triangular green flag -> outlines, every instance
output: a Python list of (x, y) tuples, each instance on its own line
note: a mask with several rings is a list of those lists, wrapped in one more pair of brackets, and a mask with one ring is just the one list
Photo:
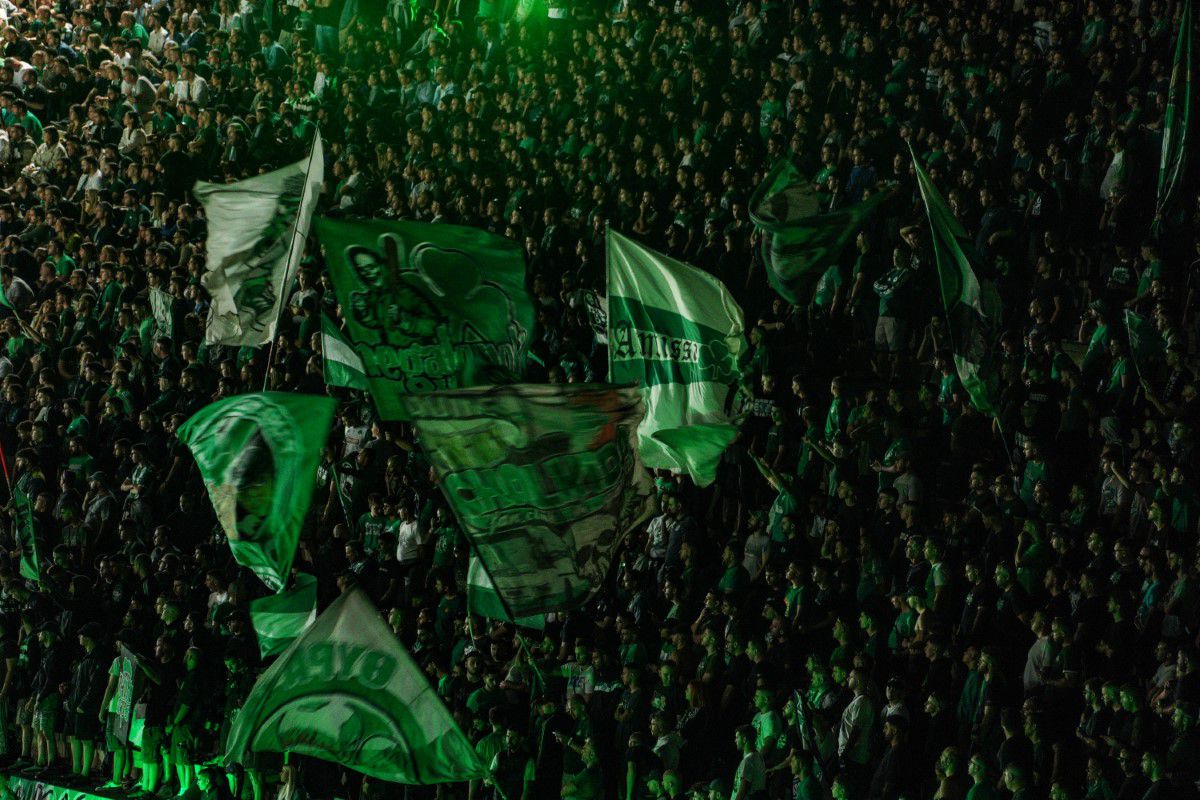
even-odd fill
[(1168, 221), (1168, 215), (1175, 213), (1182, 191), (1190, 148), (1190, 119), (1194, 111), (1197, 87), (1193, 85), (1192, 74), (1194, 69), (1192, 2), (1188, 0), (1184, 4), (1174, 50), (1173, 64), (1164, 116), (1159, 171), (1157, 184), (1155, 229), (1159, 229)]
[(1152, 378), (1165, 355), (1165, 344), (1160, 333), (1151, 321), (1127, 308), (1123, 314), (1128, 337), (1131, 356), (1139, 377)]
[(542, 614), (513, 618), (509, 614), (502, 599), (496, 590), (485, 568), (478, 558), (472, 557), (469, 563), (467, 582), (467, 600), (470, 613), (487, 618), (514, 623), (523, 627), (542, 629), (546, 626), (546, 616)]
[[(646, 247), (610, 229), (607, 236), (609, 362), (611, 380), (616, 383), (639, 383), (646, 402), (646, 414), (638, 430), (640, 455), (646, 466), (688, 473), (699, 487), (713, 482), (721, 455), (738, 431), (726, 412), (730, 390), (738, 381), (737, 358), (745, 346), (742, 311), (720, 281), (708, 273)], [(688, 430), (704, 427), (704, 434), (668, 433), (677, 429)]]
[(250, 618), (258, 638), (261, 656), (265, 658), (281, 652), (306, 630), (316, 619), (317, 581), (312, 575), (301, 573), (296, 576), (293, 587), (287, 591), (254, 600), (249, 603)]
[(807, 305), (818, 277), (835, 261), (877, 206), (889, 195), (881, 190), (856, 205), (828, 213), (820, 213), (817, 190), (800, 173), (786, 155), (777, 161), (752, 196), (748, 206), (749, 216), (760, 232), (762, 253), (768, 279), (774, 290), (793, 305)]
[(321, 341), (324, 377), (328, 385), (368, 391), (369, 386), (362, 360), (357, 354), (333, 321), (322, 315), (322, 334)]
[(15, 514), (15, 534), (20, 549), (19, 572), (22, 577), (34, 581), (40, 580), (40, 563), (33, 519), (31, 499), (20, 489), (15, 486), (12, 489), (12, 502)]
[(479, 229), (453, 225), (379, 220), (345, 221), (317, 218), (316, 228), (345, 321), (345, 336), (361, 359), (377, 410), (384, 420), (404, 419), (406, 396), (470, 386), (512, 383), (523, 375), (534, 322), (533, 304), (525, 288), (524, 254), (517, 242)]
[(376, 778), (406, 784), (433, 784), (486, 777), (486, 768), (418, 666), (390, 630), (365, 594), (356, 587), (341, 596), (261, 675), (233, 721), (224, 758), (226, 765), (244, 762), (249, 752), (291, 752), (334, 762)]
[(1000, 321), (998, 296), (993, 285), (989, 282), (979, 280), (965, 252), (965, 233), (914, 154), (913, 163), (931, 229), (938, 276), (957, 373), (975, 408), (983, 413), (995, 416), (998, 387), (998, 374), (993, 364), (992, 347), (997, 337)]
[(209, 405), (194, 414), (178, 430), (177, 436), (189, 447), (197, 463), (219, 521), (228, 537), (235, 561), (255, 572), (270, 589), (281, 590), (289, 574), (303, 521), (309, 507), (321, 451), (333, 416), (335, 402), (332, 398), (281, 392), (267, 392), (232, 396)]

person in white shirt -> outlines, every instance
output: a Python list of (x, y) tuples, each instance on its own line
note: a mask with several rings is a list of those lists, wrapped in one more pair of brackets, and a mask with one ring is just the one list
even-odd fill
[(157, 56), (162, 54), (169, 38), (169, 32), (162, 24), (160, 19), (157, 14), (151, 18), (149, 27), (149, 37), (148, 46), (149, 50)]
[(410, 566), (419, 560), (421, 547), (424, 543), (424, 535), (419, 523), (414, 517), (412, 510), (406, 506), (401, 506), (399, 513), (399, 522), (396, 528), (396, 562), (402, 566)]
[(90, 156), (85, 156), (81, 163), (82, 169), (72, 196), (73, 200), (81, 199), (87, 190), (101, 190), (103, 183), (103, 173), (97, 160)]
[(766, 768), (764, 759), (755, 746), (756, 737), (754, 729), (748, 725), (742, 725), (737, 728), (734, 739), (735, 745), (742, 757), (735, 772), (731, 800), (754, 800), (764, 794), (766, 789)]
[(175, 84), (172, 90), (172, 99), (177, 103), (190, 100), (200, 106), (204, 106), (207, 98), (208, 89), (207, 84), (203, 77), (197, 75), (193, 67), (189, 64), (184, 64), (179, 79)]
[(847, 780), (861, 787), (869, 778), (866, 772), (871, 753), (871, 732), (875, 724), (876, 714), (873, 701), (869, 695), (866, 674), (862, 669), (853, 669), (848, 679), (848, 688), (854, 693), (854, 697), (843, 712), (839, 723), (837, 749), (838, 757), (845, 769)]
[(10, 57), (6, 59), (6, 63), (13, 71), (12, 86), (18, 89), (24, 88), (25, 83), (24, 78), (25, 72), (32, 72), (36, 73), (36, 69), (31, 65), (17, 58)]

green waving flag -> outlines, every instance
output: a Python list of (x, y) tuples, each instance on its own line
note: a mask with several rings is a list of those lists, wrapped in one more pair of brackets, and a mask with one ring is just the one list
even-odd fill
[(1160, 333), (1151, 321), (1127, 308), (1124, 313), (1124, 319), (1129, 342), (1130, 354), (1139, 377), (1149, 379), (1155, 376), (1163, 362), (1165, 354), (1165, 344)]
[(320, 453), (332, 420), (335, 402), (332, 398), (281, 392), (266, 392), (234, 396), (208, 405), (189, 418), (178, 430), (177, 436), (189, 447), (196, 461), (218, 519), (228, 537), (235, 561), (253, 571), (271, 590), (279, 591), (287, 581), (303, 522), (311, 500)]
[(719, 280), (708, 273), (657, 252), (611, 230), (607, 233), (608, 309), (607, 317), (611, 381), (618, 383), (639, 383), (646, 401), (647, 413), (639, 429), (639, 453), (646, 466), (688, 473), (700, 487), (713, 483), (720, 457), (738, 431), (726, 412), (730, 392), (738, 380), (737, 358), (745, 346), (742, 311)]
[(362, 361), (332, 320), (322, 314), (322, 326), (321, 345), (323, 361), (323, 369), (325, 380), (328, 385), (363, 390), (368, 390), (369, 386)]
[(244, 762), (249, 752), (292, 752), (337, 763), (378, 779), (407, 784), (431, 784), (484, 778), (486, 769), (417, 664), (397, 640), (363, 591), (353, 588), (336, 600), (260, 677), (232, 722), (225, 754), (225, 765)]
[(467, 579), (467, 602), (470, 613), (491, 619), (512, 622), (523, 627), (538, 629), (544, 629), (546, 622), (545, 615), (534, 615), (512, 619), (509, 615), (504, 602), (495, 588), (485, 568), (478, 558), (472, 557), (469, 563)]
[(878, 191), (854, 206), (824, 214), (820, 213), (817, 189), (799, 173), (788, 157), (782, 157), (772, 168), (750, 200), (748, 211), (761, 236), (762, 255), (771, 286), (790, 303), (801, 306), (808, 302), (817, 278), (834, 262), (877, 206), (888, 196), (886, 192)]
[(409, 397), (414, 426), (447, 500), (514, 618), (531, 616), (577, 605), (601, 587), (617, 548), (628, 532), (653, 514), (654, 486), (638, 458), (636, 438), (644, 407), (636, 388), (581, 384), (517, 385), (431, 393)]
[(1190, 137), (1190, 119), (1195, 109), (1197, 87), (1192, 80), (1194, 62), (1192, 0), (1187, 0), (1184, 4), (1174, 50), (1173, 64), (1163, 125), (1159, 172), (1158, 177), (1155, 228), (1160, 229), (1170, 215), (1178, 212), (1176, 207), (1181, 196), (1191, 142)]
[(913, 163), (931, 229), (938, 276), (957, 373), (975, 408), (983, 413), (995, 416), (998, 387), (998, 374), (993, 364), (992, 347), (998, 336), (1000, 321), (1000, 307), (999, 298), (992, 283), (978, 280), (965, 251), (967, 236), (914, 154)]
[(347, 339), (362, 361), (375, 404), (383, 419), (405, 419), (405, 396), (477, 385), (510, 383), (523, 374), (534, 317), (532, 303), (525, 289), (524, 254), (517, 243), (479, 229), (450, 225), (385, 221), (343, 222), (318, 217), (316, 227), (345, 319)]
[(34, 581), (40, 580), (40, 563), (33, 519), (31, 499), (20, 489), (15, 486), (12, 489), (12, 502), (15, 513), (15, 530), (17, 542), (20, 548), (19, 572), (22, 577)]
[(294, 586), (288, 591), (250, 601), (249, 605), (251, 621), (257, 635), (261, 654), (265, 658), (283, 651), (291, 642), (302, 634), (316, 620), (317, 590), (317, 579), (311, 575), (301, 573), (296, 576)]

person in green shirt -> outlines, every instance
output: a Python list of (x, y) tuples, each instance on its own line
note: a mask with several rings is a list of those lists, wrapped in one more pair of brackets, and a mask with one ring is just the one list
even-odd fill
[(973, 783), (966, 795), (966, 800), (1001, 800), (1002, 796), (996, 786), (986, 759), (981, 754), (975, 754), (968, 763), (968, 774)]

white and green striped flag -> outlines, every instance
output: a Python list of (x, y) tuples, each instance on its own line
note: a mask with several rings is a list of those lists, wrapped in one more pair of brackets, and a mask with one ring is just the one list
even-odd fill
[(614, 383), (639, 383), (648, 408), (638, 431), (638, 449), (645, 466), (689, 473), (699, 487), (713, 483), (720, 456), (736, 435), (737, 428), (727, 412), (729, 394), (738, 380), (737, 357), (744, 347), (743, 312), (720, 281), (708, 273), (652, 250), (610, 229), (607, 235), (608, 315), (610, 378)]
[(470, 559), (467, 580), (467, 596), (469, 612), (486, 618), (515, 623), (520, 626), (537, 629), (544, 629), (546, 622), (546, 616), (541, 614), (512, 618), (483, 565), (476, 556)]
[(369, 387), (362, 360), (331, 319), (323, 315), (322, 320), (322, 335), (321, 340), (324, 376), (328, 385), (368, 391)]
[(258, 639), (261, 654), (263, 658), (275, 655), (282, 651), (316, 621), (317, 582), (314, 576), (299, 572), (292, 588), (288, 591), (250, 601), (250, 617)]

